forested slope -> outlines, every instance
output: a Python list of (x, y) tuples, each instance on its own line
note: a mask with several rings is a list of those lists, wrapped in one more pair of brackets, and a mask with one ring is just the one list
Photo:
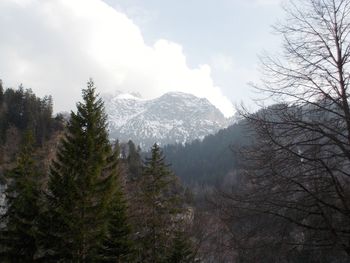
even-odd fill
[(237, 165), (237, 161), (235, 155), (235, 151), (239, 146), (248, 142), (248, 138), (244, 121), (241, 121), (225, 129), (223, 129), (214, 135), (210, 135), (204, 138), (202, 141), (196, 140), (191, 143), (185, 144), (168, 145), (164, 147), (164, 153), (167, 157), (167, 160), (172, 164), (172, 168), (177, 175), (181, 178), (184, 183), (192, 185), (195, 184), (202, 184), (217, 185), (221, 183), (227, 174), (228, 175)]
[(0, 178), (3, 170), (14, 162), (25, 134), (30, 133), (34, 141), (34, 150), (40, 150), (42, 155), (40, 158), (44, 156), (49, 157), (47, 152), (43, 153), (43, 148), (48, 147), (50, 148), (49, 141), (53, 139), (54, 134), (58, 135), (63, 130), (64, 122), (60, 116), (53, 117), (52, 103), (53, 104), (51, 96), (46, 96), (42, 98), (38, 97), (29, 89), (24, 89), (22, 85), (17, 89), (9, 88), (4, 88), (0, 79)]

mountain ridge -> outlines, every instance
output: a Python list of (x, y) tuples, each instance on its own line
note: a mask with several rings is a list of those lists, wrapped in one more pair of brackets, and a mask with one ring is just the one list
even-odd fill
[(235, 121), (231, 118), (225, 118), (221, 111), (214, 106), (205, 98), (200, 98), (188, 93), (178, 92), (168, 92), (156, 98), (148, 100), (129, 93), (114, 92), (114, 94), (110, 94), (106, 93), (101, 95), (105, 102), (105, 106), (108, 116), (110, 134), (110, 138), (122, 141), (132, 140), (143, 148), (146, 149), (155, 143), (162, 145), (177, 143), (184, 143), (192, 141), (196, 139), (202, 139), (207, 135), (212, 134), (221, 129), (225, 128)]

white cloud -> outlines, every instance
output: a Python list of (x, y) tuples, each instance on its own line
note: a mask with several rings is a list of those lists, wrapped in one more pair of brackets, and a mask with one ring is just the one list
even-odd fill
[(235, 99), (235, 106), (239, 107), (243, 103), (252, 106), (255, 110), (258, 108), (253, 98), (257, 98), (257, 95), (248, 83), (259, 83), (258, 66), (257, 64), (248, 64), (238, 63), (236, 58), (224, 53), (217, 53), (212, 56), (210, 64), (212, 68), (212, 73), (213, 77), (219, 81), (219, 85), (225, 85), (225, 83), (230, 83), (231, 88), (227, 93), (230, 97)]
[(30, 87), (40, 95), (53, 94), (55, 103), (55, 110), (59, 111), (73, 108), (75, 102), (80, 99), (80, 91), (89, 77), (93, 78), (101, 92), (116, 90), (131, 91), (139, 92), (147, 98), (152, 98), (160, 95), (168, 91), (181, 91), (207, 98), (227, 116), (233, 113), (232, 103), (222, 93), (220, 88), (215, 85), (211, 76), (211, 68), (207, 65), (200, 65), (195, 68), (190, 68), (186, 62), (186, 58), (180, 45), (164, 39), (159, 40), (151, 46), (145, 44), (141, 31), (126, 15), (116, 10), (99, 0), (0, 0), (0, 32), (2, 40), (0, 44), (0, 69), (5, 85), (16, 85), (21, 82), (26, 87)]
[(232, 73), (234, 70), (234, 63), (232, 57), (228, 56), (230, 55), (220, 54), (215, 54), (212, 59), (212, 64), (214, 68), (219, 70), (223, 72)]

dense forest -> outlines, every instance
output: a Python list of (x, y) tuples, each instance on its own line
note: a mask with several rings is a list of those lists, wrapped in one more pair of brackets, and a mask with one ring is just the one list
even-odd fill
[(183, 145), (169, 145), (162, 149), (155, 143), (148, 153), (142, 153), (140, 148), (132, 142), (109, 141), (108, 124), (103, 102), (92, 80), (82, 90), (82, 98), (67, 120), (60, 115), (52, 116), (52, 97), (38, 98), (31, 90), (4, 88), (0, 82), (0, 191), (0, 262), (149, 262), (155, 263), (232, 262), (279, 262), (286, 263), (321, 262), (344, 263), (350, 261), (350, 171), (350, 107), (349, 103), (350, 21), (350, 2), (346, 0), (307, 0), (303, 6), (291, 4), (286, 10), (287, 21), (276, 26), (284, 41), (284, 53), (276, 57), (267, 56), (262, 58), (263, 83), (254, 87), (277, 102), (251, 113), (242, 106), (239, 110), (242, 120), (214, 135)]
[(198, 140), (185, 144), (167, 145), (163, 147), (164, 153), (171, 164), (174, 171), (186, 185), (202, 185), (219, 186), (224, 183), (226, 179), (233, 178), (230, 175), (238, 166), (236, 155), (238, 149), (244, 145), (249, 143), (251, 137), (247, 133), (246, 123), (243, 121), (239, 121), (239, 122), (225, 129), (220, 130), (219, 132), (213, 135), (206, 136), (202, 141)]
[[(195, 249), (193, 241), (188, 237), (188, 222), (191, 217), (191, 209), (186, 203), (183, 189), (173, 173), (169, 170), (159, 147), (155, 144), (151, 150), (151, 155), (142, 162), (140, 158), (132, 159), (130, 154), (126, 157), (121, 155), (118, 141), (113, 145), (109, 142), (106, 119), (102, 100), (96, 96), (94, 84), (91, 80), (83, 91), (83, 102), (77, 104), (77, 112), (72, 112), (67, 124), (60, 118), (52, 118), (50, 110), (46, 122), (55, 124), (48, 134), (37, 133), (39, 128), (32, 124), (40, 117), (51, 109), (51, 104), (46, 104), (46, 99), (41, 100), (29, 91), (6, 89), (5, 104), (10, 94), (15, 94), (22, 99), (18, 104), (27, 105), (31, 99), (42, 107), (35, 113), (30, 112), (34, 107), (18, 107), (22, 112), (10, 112), (15, 116), (33, 116), (26, 126), (17, 127), (10, 117), (5, 119), (8, 128), (13, 125), (18, 131), (18, 139), (20, 143), (16, 158), (1, 174), (6, 186), (4, 192), (6, 197), (1, 217), (0, 254), (1, 262), (165, 262), (189, 262), (195, 260)], [(46, 151), (42, 147), (54, 134), (54, 130), (61, 134), (56, 140), (55, 157), (50, 160), (50, 164), (47, 168), (38, 160), (37, 151)], [(56, 129), (60, 126), (55, 122), (60, 122), (64, 129)], [(5, 138), (4, 145), (11, 138)], [(140, 173), (133, 171), (134, 166)]]
[(18, 89), (6, 88), (5, 90), (0, 80), (0, 164), (0, 181), (2, 177), (3, 170), (13, 165), (22, 144), (27, 133), (30, 132), (33, 139), (33, 146), (36, 150), (40, 148), (43, 150), (37, 155), (41, 162), (48, 164), (48, 152), (54, 144), (55, 139), (60, 133), (64, 126), (64, 119), (59, 115), (53, 118), (52, 113), (52, 98), (49, 96), (42, 98), (38, 98), (30, 89), (24, 89), (22, 85)]

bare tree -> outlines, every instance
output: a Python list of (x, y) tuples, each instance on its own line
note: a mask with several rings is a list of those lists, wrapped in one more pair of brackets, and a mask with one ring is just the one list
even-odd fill
[(253, 128), (255, 141), (252, 145), (243, 149), (244, 177), (244, 189), (238, 189), (233, 193), (224, 193), (219, 196), (224, 199), (220, 203), (223, 216), (229, 223), (243, 215), (250, 216), (250, 226), (241, 230), (246, 236), (250, 235), (249, 244), (257, 240), (252, 225), (261, 223), (273, 225), (278, 235), (270, 232), (270, 237), (265, 236), (265, 241), (278, 241), (280, 245), (297, 250), (313, 249), (339, 251), (350, 258), (350, 122), (349, 89), (350, 73), (349, 69), (350, 51), (350, 0), (301, 0), (290, 2), (285, 9), (287, 16), (285, 23), (275, 27), (284, 39), (283, 52), (280, 57), (262, 56), (263, 85), (255, 86), (259, 91), (278, 102), (278, 104), (265, 108), (254, 114), (243, 113), (247, 118), (249, 126)]

